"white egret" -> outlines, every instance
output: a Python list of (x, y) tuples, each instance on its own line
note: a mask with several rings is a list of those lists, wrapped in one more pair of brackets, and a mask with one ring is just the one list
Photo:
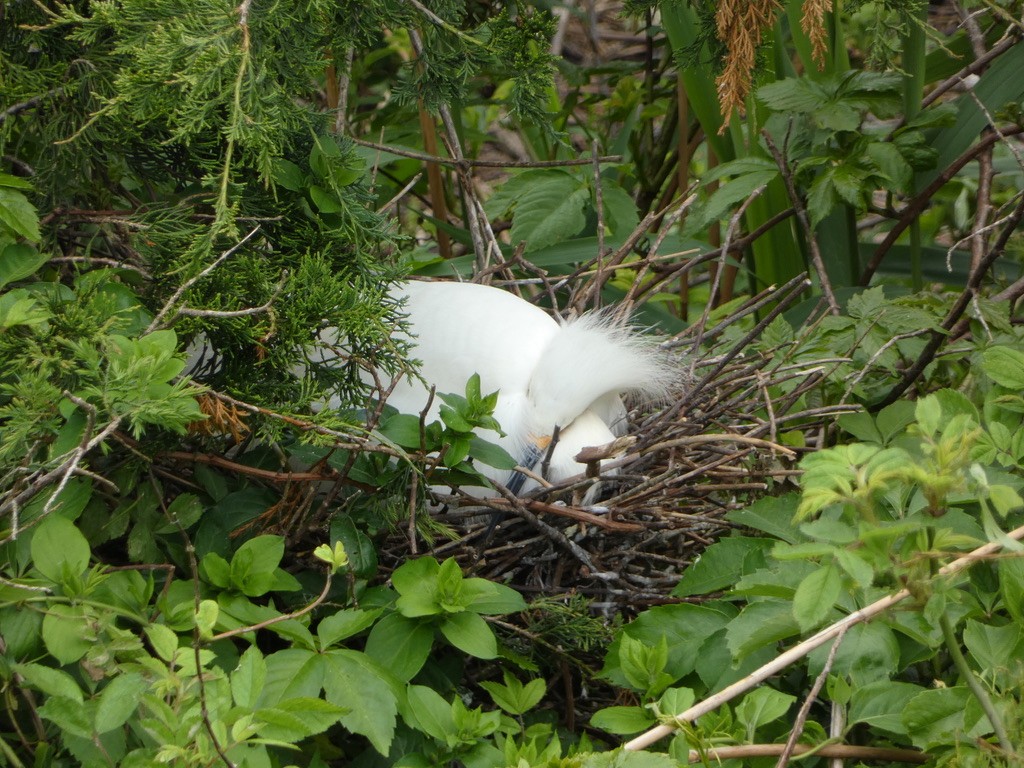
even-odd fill
[[(520, 464), (538, 474), (553, 436), (557, 435), (545, 478), (553, 483), (584, 472), (586, 467), (573, 458), (585, 447), (606, 445), (624, 432), (626, 411), (621, 396), (630, 391), (646, 397), (662, 397), (673, 382), (673, 370), (651, 339), (614, 322), (606, 314), (590, 313), (561, 324), (536, 306), (502, 289), (470, 283), (408, 281), (395, 285), (391, 295), (404, 300), (413, 358), (419, 360), (421, 381), (409, 376), (401, 377), (386, 401), (403, 413), (420, 414), (429, 400), (429, 386), (441, 393), (461, 393), (472, 374), (480, 374), (482, 392), (500, 392), (494, 414), (506, 435), (502, 439), (489, 432), (482, 436), (503, 446)], [(485, 476), (507, 485), (522, 476), (484, 466), (477, 467)], [(426, 415), (429, 422), (437, 417), (440, 405), (436, 397)], [(521, 478), (511, 486), (517, 491)]]

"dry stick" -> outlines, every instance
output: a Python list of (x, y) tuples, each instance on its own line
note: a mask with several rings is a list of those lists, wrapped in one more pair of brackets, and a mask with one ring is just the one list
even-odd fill
[(812, 226), (802, 201), (796, 190), (792, 174), (784, 155), (777, 147), (767, 129), (762, 129), (761, 133), (782, 175), (788, 194), (796, 212), (797, 218), (806, 238), (810, 252), (811, 261), (818, 275), (820, 286), (832, 314), (839, 315), (840, 309), (830, 282)]
[[(426, 161), (426, 167), (428, 182), (428, 188), (432, 211), (439, 222), (448, 224), (448, 215), (440, 164), (432, 161)], [(424, 146), (428, 154), (433, 156), (437, 155), (437, 138), (435, 124), (428, 112), (422, 99), (419, 99), (418, 110), (420, 126), (424, 141)], [(449, 259), (453, 256), (451, 240), (446, 230), (440, 226), (436, 226), (436, 235), (439, 253), (443, 259)]]
[(785, 749), (779, 757), (776, 768), (785, 768), (788, 764), (799, 739), (804, 730), (811, 707), (816, 700), (825, 681), (833, 665), (835, 657), (845, 634), (845, 630), (835, 638), (825, 663), (799, 711), (796, 720), (785, 745)]
[[(870, 620), (911, 596), (910, 589), (903, 589), (850, 614), (783, 653), (743, 679), (674, 717), (677, 722), (690, 722), (751, 689), (833, 639), (854, 625)], [(938, 570), (936, 576), (952, 576), (964, 570), (976, 562), (1000, 551), (1003, 545), (999, 542), (989, 542), (960, 557)], [(630, 751), (641, 750), (674, 732), (674, 726), (660, 725), (626, 743), (623, 748)], [(1008, 538), (1018, 541), (1024, 537), (1024, 525), (1006, 534)]]
[(1013, 127), (986, 135), (975, 145), (969, 148), (948, 166), (943, 172), (915, 197), (908, 202), (900, 213), (900, 217), (873, 253), (859, 280), (859, 285), (867, 285), (874, 273), (889, 250), (898, 238), (925, 209), (933, 196), (965, 166), (994, 144), (1004, 138), (1024, 133), (1024, 126)]
[[(462, 164), (470, 167), (493, 168), (555, 168), (571, 166), (589, 165), (594, 161), (589, 158), (583, 158), (543, 161), (523, 161), (464, 159), (461, 163), (448, 157), (438, 156), (394, 146), (373, 142), (355, 137), (348, 137), (349, 140), (358, 145), (399, 156), (454, 168)], [(622, 161), (622, 155), (611, 155), (598, 157), (600, 163), (614, 163)]]
[(332, 584), (332, 574), (328, 570), (323, 590), (311, 603), (296, 611), (271, 618), (255, 624), (226, 631), (210, 637), (206, 643), (210, 643), (252, 632), (289, 620), (298, 618), (312, 611), (326, 600)]
[(710, 289), (708, 299), (700, 320), (697, 324), (698, 330), (692, 348), (695, 359), (696, 353), (703, 341), (705, 329), (717, 294), (723, 271), (725, 270), (727, 256), (739, 221), (751, 203), (764, 192), (766, 185), (762, 184), (750, 193), (731, 218), (726, 233), (725, 241), (720, 249), (722, 261), (722, 266), (714, 271), (713, 281)]
[(982, 260), (977, 269), (973, 271), (964, 290), (960, 295), (939, 329), (932, 331), (932, 336), (916, 362), (906, 370), (900, 380), (883, 400), (873, 408), (880, 409), (896, 401), (911, 384), (917, 379), (932, 360), (948, 333), (954, 330), (959, 324), (960, 319), (979, 287), (984, 276), (1003, 252), (1010, 236), (1024, 218), (1024, 196), (1022, 196), (1013, 212), (1008, 218), (1007, 223), (991, 250)]
[[(874, 762), (898, 762), (920, 764), (928, 762), (929, 758), (926, 754), (913, 750), (890, 748), (867, 747), (839, 744), (827, 744), (822, 746), (798, 745), (793, 750), (794, 755), (800, 757), (807, 755), (840, 759), (856, 759)], [(704, 763), (706, 758), (713, 760), (741, 759), (746, 758), (767, 757), (780, 754), (785, 746), (781, 744), (754, 744), (719, 747), (704, 751), (690, 750), (688, 757), (689, 763)]]
[(214, 270), (224, 261), (236, 252), (260, 231), (260, 225), (257, 225), (237, 243), (217, 257), (213, 262), (196, 275), (182, 283), (156, 315), (144, 333), (148, 334), (157, 329), (171, 309), (187, 290)]
[(1019, 40), (1018, 35), (1013, 35), (1001, 41), (985, 54), (960, 70), (931, 91), (922, 101), (922, 109), (930, 105), (946, 92), (960, 83), (967, 77), (978, 72), (983, 69), (994, 59), (1014, 46)]

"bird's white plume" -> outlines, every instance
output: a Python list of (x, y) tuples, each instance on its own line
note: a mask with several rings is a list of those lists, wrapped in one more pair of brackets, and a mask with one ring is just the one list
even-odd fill
[(675, 367), (670, 365), (666, 355), (650, 337), (643, 336), (630, 326), (616, 323), (608, 313), (589, 313), (562, 325), (545, 346), (531, 376), (528, 395), (534, 407), (537, 423), (532, 427), (548, 431), (555, 426), (564, 427), (596, 402), (605, 401), (611, 396), (627, 393), (638, 394), (647, 399), (663, 398), (675, 383)]

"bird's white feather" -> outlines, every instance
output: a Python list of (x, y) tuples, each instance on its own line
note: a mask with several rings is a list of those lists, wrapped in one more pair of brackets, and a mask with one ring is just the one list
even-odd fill
[(664, 354), (650, 338), (642, 335), (630, 326), (615, 323), (608, 314), (590, 313), (564, 324), (545, 346), (531, 376), (529, 387), (529, 398), (533, 405), (535, 423), (532, 428), (550, 431), (554, 426), (565, 427), (581, 413), (598, 405), (607, 417), (615, 408), (616, 396), (632, 392), (651, 399), (663, 398), (674, 383), (674, 372)]

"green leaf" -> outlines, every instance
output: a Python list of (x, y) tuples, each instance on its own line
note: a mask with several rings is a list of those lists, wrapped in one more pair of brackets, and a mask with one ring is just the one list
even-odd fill
[(906, 732), (915, 746), (926, 750), (935, 746), (951, 744), (953, 734), (963, 733), (965, 708), (971, 695), (966, 687), (959, 686), (926, 690), (918, 694), (907, 702), (902, 714), (902, 721)]
[(458, 731), (453, 718), (451, 705), (439, 694), (430, 687), (418, 685), (410, 685), (407, 689), (407, 694), (412, 717), (413, 725), (419, 730), (443, 743), (457, 740)]
[(926, 689), (913, 684), (887, 680), (881, 680), (861, 686), (854, 687), (850, 702), (849, 719), (851, 724), (865, 723), (875, 728), (904, 736), (907, 732), (903, 719), (903, 714), (909, 701)]
[(647, 710), (641, 707), (619, 706), (614, 706), (602, 709), (595, 713), (590, 722), (591, 726), (615, 735), (627, 735), (643, 731), (654, 725), (656, 721), (653, 715)]
[(1012, 623), (1001, 626), (993, 626), (968, 618), (963, 633), (964, 644), (981, 669), (997, 674), (999, 670), (1011, 669), (1017, 659), (1024, 657), (1024, 637), (1020, 625)]
[(37, 210), (22, 192), (7, 187), (0, 187), (0, 225), (6, 226), (9, 231), (32, 242), (38, 242), (40, 238), (39, 221)]
[(84, 739), (91, 740), (93, 735), (92, 728), (93, 724), (92, 719), (91, 708), (82, 706), (81, 702), (61, 697), (50, 697), (37, 711), (40, 716), (54, 723), (65, 733)]
[(357, 634), (370, 627), (381, 615), (382, 609), (367, 610), (355, 609), (343, 609), (321, 620), (316, 631), (322, 648), (326, 648), (342, 640)]
[(503, 674), (504, 685), (494, 682), (486, 681), (479, 684), (488, 691), (497, 705), (506, 712), (514, 716), (522, 715), (540, 703), (546, 691), (546, 685), (542, 679), (535, 679), (524, 685), (506, 670)]
[(586, 222), (584, 208), (590, 199), (588, 186), (569, 173), (546, 171), (529, 171), (516, 178), (529, 177), (529, 184), (516, 184), (519, 193), (514, 204), (513, 222), (510, 233), (511, 243), (525, 242), (527, 254), (573, 237), (582, 230)]
[(1002, 601), (1007, 611), (1018, 626), (1024, 626), (1024, 558), (1002, 558), (998, 560), (999, 586)]
[(132, 672), (119, 674), (100, 693), (95, 712), (94, 723), (95, 731), (99, 734), (118, 728), (125, 724), (135, 711), (148, 688), (148, 684), (141, 674)]
[(988, 377), (1002, 386), (1017, 390), (1024, 390), (1024, 353), (1017, 349), (1004, 346), (995, 346), (985, 350), (982, 357), (982, 369)]
[(504, 470), (512, 470), (517, 464), (516, 460), (502, 447), (473, 434), (469, 439), (469, 455), (489, 466)]
[(32, 536), (31, 547), (32, 558), (36, 568), (43, 576), (55, 583), (64, 583), (67, 579), (79, 577), (88, 568), (91, 551), (89, 545), (84, 536), (70, 520), (58, 514), (50, 514), (38, 527)]
[(384, 756), (388, 754), (396, 725), (397, 699), (391, 683), (387, 679), (388, 675), (365, 654), (347, 650), (331, 650), (324, 654), (325, 664), (324, 689), (328, 701), (339, 706), (351, 709), (350, 713), (340, 716), (340, 721), (348, 730), (366, 736), (377, 751)]
[(770, 539), (736, 536), (729, 536), (709, 546), (692, 565), (685, 570), (677, 586), (673, 589), (672, 594), (678, 597), (706, 594), (727, 588), (733, 585), (742, 577), (766, 565), (766, 554), (771, 548), (773, 543)]
[(261, 596), (270, 590), (276, 583), (276, 571), (284, 553), (284, 540), (281, 536), (261, 535), (247, 541), (236, 551), (231, 561), (230, 572), (232, 584), (244, 594), (251, 597)]
[[(261, 689), (257, 689), (259, 706), (273, 707), (286, 699), (316, 697), (324, 686), (326, 667), (322, 655), (310, 650), (297, 648), (291, 648), (268, 655), (265, 660), (266, 666), (266, 679)], [(334, 702), (345, 707), (345, 702)]]
[(477, 658), (488, 659), (497, 657), (497, 642), (493, 632), (487, 623), (476, 613), (467, 611), (459, 613), (452, 614), (441, 623), (440, 628), (441, 633), (452, 645), (466, 653)]
[(256, 706), (267, 677), (267, 665), (263, 655), (256, 646), (250, 646), (242, 655), (235, 669), (230, 675), (230, 684), (233, 700), (237, 706), (251, 709)]
[[(893, 630), (888, 626), (879, 622), (853, 625), (845, 634), (835, 656), (832, 671), (833, 675), (849, 677), (854, 686), (865, 685), (890, 676), (899, 668), (900, 656), (900, 645)], [(812, 675), (820, 674), (831, 648), (831, 644), (824, 644), (810, 654), (808, 667)]]
[(838, 569), (833, 561), (828, 561), (802, 580), (796, 591), (793, 601), (793, 614), (802, 632), (807, 632), (822, 624), (829, 615), (840, 594), (842, 582)]
[(152, 624), (144, 628), (145, 634), (158, 657), (162, 660), (168, 662), (173, 660), (178, 647), (178, 638), (175, 632), (164, 624)]
[(432, 648), (435, 630), (432, 624), (395, 613), (386, 617), (375, 624), (367, 639), (365, 653), (400, 680), (406, 681), (412, 678), (424, 665)]
[(342, 707), (317, 698), (297, 697), (284, 700), (275, 707), (258, 709), (254, 713), (256, 719), (263, 722), (258, 728), (259, 734), (264, 738), (293, 743), (312, 735), (324, 732), (352, 710), (347, 707)]
[(753, 741), (755, 730), (784, 716), (795, 701), (796, 697), (765, 687), (761, 687), (744, 696), (741, 702), (736, 706), (736, 718), (747, 728), (747, 739)]
[(79, 661), (93, 646), (95, 639), (85, 628), (89, 626), (89, 620), (86, 615), (84, 606), (74, 605), (54, 604), (49, 607), (43, 619), (42, 628), (43, 641), (48, 652), (63, 664), (70, 664)]
[(47, 260), (47, 255), (39, 252), (32, 246), (21, 243), (14, 243), (6, 246), (0, 253), (0, 287), (23, 279), (35, 273)]
[(729, 623), (727, 631), (727, 643), (734, 659), (742, 659), (748, 654), (763, 647), (798, 634), (799, 626), (794, 618), (791, 604), (783, 602), (758, 602), (747, 605), (736, 618)]
[(762, 498), (743, 509), (727, 512), (726, 517), (730, 522), (767, 533), (773, 537), (789, 543), (794, 543), (804, 538), (792, 522), (800, 498), (798, 493), (792, 492), (777, 497), (771, 496)]
[(15, 664), (14, 669), (21, 675), (28, 684), (50, 697), (61, 697), (81, 704), (84, 700), (81, 688), (72, 676), (62, 670), (33, 663)]
[(465, 600), (466, 610), (485, 615), (501, 615), (526, 610), (527, 604), (521, 595), (514, 589), (505, 585), (479, 578), (471, 578), (462, 580), (462, 595)]

